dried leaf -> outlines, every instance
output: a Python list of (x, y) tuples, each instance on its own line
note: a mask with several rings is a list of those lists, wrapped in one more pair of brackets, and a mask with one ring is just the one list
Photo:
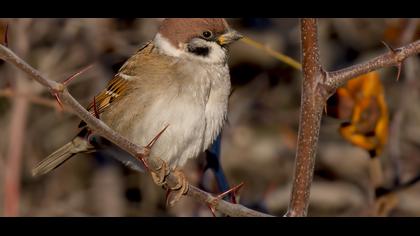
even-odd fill
[(328, 111), (330, 116), (345, 120), (342, 124), (339, 131), (342, 136), (351, 143), (368, 151), (372, 157), (380, 155), (387, 141), (388, 135), (388, 128), (389, 118), (387, 105), (385, 100), (383, 87), (377, 72), (371, 72), (351, 80), (343, 87), (338, 89), (337, 92), (329, 103)]

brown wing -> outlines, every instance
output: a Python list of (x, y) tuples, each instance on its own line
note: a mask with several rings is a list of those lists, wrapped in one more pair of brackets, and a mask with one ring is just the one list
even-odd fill
[[(125, 62), (118, 72), (114, 77), (108, 84), (106, 88), (97, 95), (87, 108), (87, 109), (91, 114), (100, 118), (100, 114), (104, 112), (111, 104), (122, 96), (127, 90), (127, 86), (136, 76), (133, 69), (136, 65), (136, 61), (139, 59), (139, 55), (146, 52), (150, 52), (153, 48), (152, 42), (148, 42), (138, 50), (136, 54)], [(84, 127), (86, 124), (82, 121), (79, 125), (79, 127)], [(146, 49), (149, 48), (149, 51)]]

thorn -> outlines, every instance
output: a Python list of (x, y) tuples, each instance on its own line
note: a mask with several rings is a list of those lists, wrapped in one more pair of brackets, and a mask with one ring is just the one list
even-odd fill
[(63, 105), (58, 95), (58, 93), (54, 92), (56, 93), (53, 93), (54, 96), (56, 100), (59, 105), (60, 109), (60, 111), (63, 111), (64, 109)]
[(396, 53), (395, 49), (394, 49), (388, 44), (384, 41), (381, 41), (388, 50), (393, 53)]
[(140, 156), (139, 158), (140, 160), (143, 164), (148, 172), (150, 172), (150, 169), (144, 158), (145, 157)]
[[(244, 184), (244, 182), (243, 182), (238, 185), (222, 193), (217, 196), (218, 199), (221, 199), (228, 194), (232, 192), (233, 193), (233, 197), (235, 197), (235, 195)], [(236, 199), (234, 199), (235, 202), (232, 202), (236, 204), (236, 200)]]
[(148, 143), (146, 147), (147, 148), (151, 149), (155, 143), (166, 129), (168, 128), (169, 124), (165, 126), (164, 129), (163, 129)]
[(214, 218), (215, 217), (216, 217), (215, 211), (214, 207), (210, 204), (207, 204), (207, 206), (210, 210)]
[[(397, 66), (398, 70), (397, 76), (397, 80), (398, 82), (401, 74), (402, 68), (402, 59), (398, 64)], [(381, 41), (390, 52), (394, 54), (398, 51), (394, 49), (384, 41)]]
[(97, 119), (100, 119), (98, 109), (97, 111), (96, 96), (95, 97), (94, 95), (93, 100), (94, 114)]
[(233, 192), (231, 195), (231, 201), (233, 204), (237, 204), (237, 199), (236, 192)]
[(8, 34), (9, 24), (6, 24), (6, 26), (4, 34), (4, 44), (7, 48), (8, 46)]
[(211, 202), (207, 204), (208, 207), (211, 211), (214, 217), (216, 216), (215, 213), (215, 206), (219, 200), (223, 199), (223, 197), (232, 192), (232, 202), (233, 204), (237, 204), (236, 199), (236, 194), (239, 190), (244, 184), (243, 182), (238, 185), (216, 196), (215, 199), (211, 200)]
[(93, 67), (93, 64), (90, 64), (90, 65), (75, 73), (66, 79), (62, 82), (63, 84), (63, 85), (67, 86), (70, 82), (78, 76), (80, 75), (89, 69)]
[(403, 65), (401, 61), (400, 63), (398, 63), (397, 67), (398, 69), (397, 76), (397, 80), (398, 82), (402, 71), (402, 65)]

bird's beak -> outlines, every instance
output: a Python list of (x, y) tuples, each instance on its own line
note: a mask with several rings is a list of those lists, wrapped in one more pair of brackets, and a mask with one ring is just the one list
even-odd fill
[(234, 30), (229, 30), (227, 33), (223, 34), (217, 38), (217, 43), (221, 45), (222, 46), (228, 45), (244, 37), (243, 36), (243, 35)]

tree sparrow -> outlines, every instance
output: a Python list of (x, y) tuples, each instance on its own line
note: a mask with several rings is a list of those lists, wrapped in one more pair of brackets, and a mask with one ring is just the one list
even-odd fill
[[(141, 48), (136, 54), (129, 58), (110, 82), (105, 90), (98, 94), (88, 108), (91, 113), (97, 115), (110, 127), (136, 144), (145, 145), (157, 135), (164, 127), (168, 126), (150, 150), (150, 158), (158, 157), (165, 161), (171, 168), (182, 167), (188, 159), (195, 157), (208, 148), (220, 132), (225, 121), (228, 107), (228, 100), (231, 90), (229, 70), (227, 63), (228, 50), (227, 46), (243, 36), (230, 28), (225, 20), (221, 18), (176, 18), (163, 21), (154, 39)], [(34, 176), (44, 174), (54, 169), (76, 154), (90, 152), (98, 149), (88, 140), (89, 129), (83, 121), (80, 126), (82, 130), (74, 139), (53, 153), (41, 162), (33, 171)], [(116, 158), (134, 169), (139, 170), (142, 166), (138, 160), (131, 157), (117, 155)], [(155, 178), (155, 182), (163, 182), (164, 175)]]

